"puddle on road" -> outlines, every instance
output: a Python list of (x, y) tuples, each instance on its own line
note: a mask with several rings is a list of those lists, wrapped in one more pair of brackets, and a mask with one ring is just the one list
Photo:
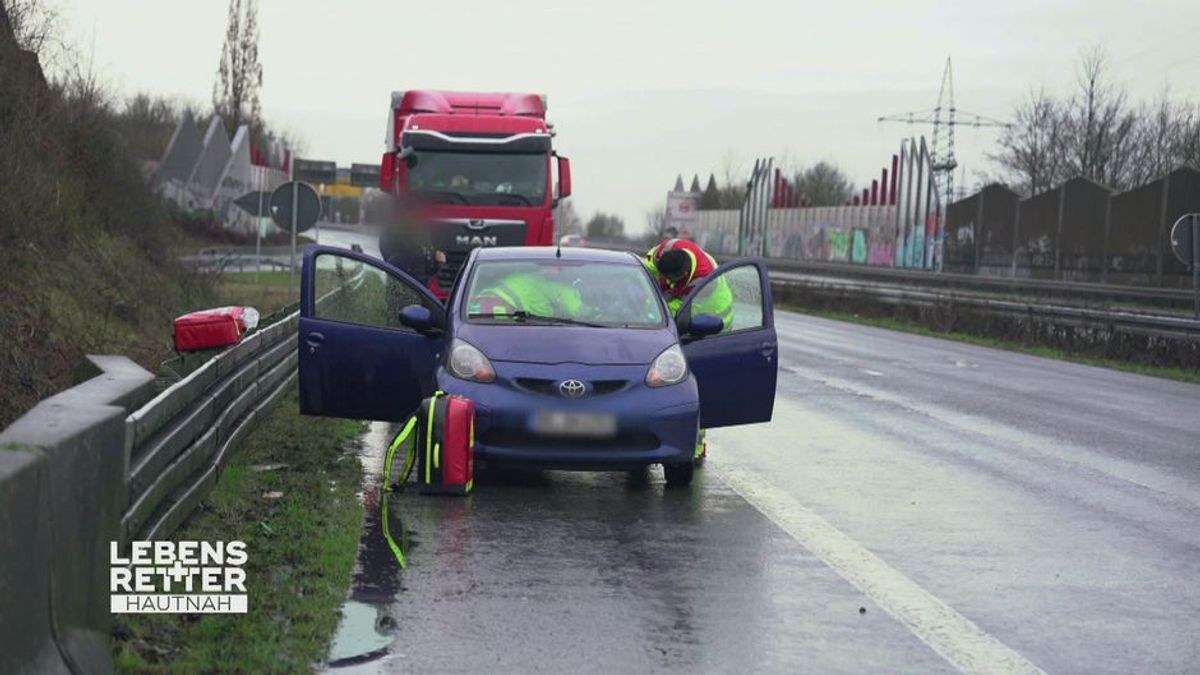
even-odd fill
[(391, 614), (393, 602), (400, 588), (401, 569), (383, 537), (379, 498), (384, 456), (397, 427), (392, 423), (372, 422), (360, 442), (359, 458), (363, 468), (363, 480), (359, 495), (364, 508), (364, 519), (350, 592), (342, 608), (342, 618), (335, 634), (327, 666), (331, 670), (370, 662), (388, 655), (397, 622)]

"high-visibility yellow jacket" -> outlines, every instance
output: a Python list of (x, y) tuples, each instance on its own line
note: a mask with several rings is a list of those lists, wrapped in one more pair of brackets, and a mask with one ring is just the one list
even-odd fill
[(565, 318), (572, 318), (577, 315), (582, 305), (579, 291), (572, 286), (556, 282), (536, 274), (525, 272), (519, 272), (506, 276), (494, 285), (483, 290), (470, 300), (469, 312), (488, 311), (482, 307), (488, 297), (499, 299), (516, 310), (538, 315)]
[[(644, 257), (643, 262), (654, 277), (667, 300), (672, 315), (677, 314), (685, 299), (702, 279), (718, 267), (716, 260), (695, 243), (684, 239), (669, 239), (651, 248)], [(709, 314), (717, 316), (723, 320), (725, 332), (731, 330), (734, 316), (733, 293), (726, 279), (720, 278), (707, 286), (692, 304), (692, 315)], [(673, 284), (657, 271), (658, 258), (666, 251), (674, 249), (684, 250), (689, 256), (691, 268), (685, 281)]]

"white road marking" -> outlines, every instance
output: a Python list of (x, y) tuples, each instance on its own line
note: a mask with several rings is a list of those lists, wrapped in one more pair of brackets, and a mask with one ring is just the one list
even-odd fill
[(847, 581), (872, 599), (878, 606), (904, 625), (916, 636), (962, 673), (1019, 674), (1045, 672), (1019, 653), (1004, 644), (849, 537), (787, 493), (756, 474), (710, 455), (707, 469), (715, 469), (720, 479)]

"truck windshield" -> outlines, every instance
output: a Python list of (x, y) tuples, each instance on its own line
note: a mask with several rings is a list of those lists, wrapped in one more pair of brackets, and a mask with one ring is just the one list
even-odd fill
[(545, 204), (547, 185), (547, 159), (545, 154), (509, 154), (430, 151), (420, 151), (416, 157), (416, 164), (409, 169), (409, 191), (437, 202), (476, 205), (539, 206)]

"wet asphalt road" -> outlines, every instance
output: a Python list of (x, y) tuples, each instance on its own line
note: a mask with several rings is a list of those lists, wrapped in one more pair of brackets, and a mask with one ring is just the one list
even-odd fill
[[(932, 672), (974, 670), (1080, 673), (1196, 672), (1200, 661), (1200, 387), (780, 312), (781, 376), (773, 423), (711, 433), (711, 460), (691, 490), (666, 490), (657, 469), (640, 482), (621, 474), (551, 473), (502, 477), (465, 500), (401, 495), (395, 511), (410, 533), (410, 568), (399, 573), (375, 531), (367, 530), (351, 613), (333, 657), (373, 652), (367, 662), (336, 668), (335, 672)], [(387, 432), (380, 424), (368, 447), (378, 453)]]
[[(711, 433), (711, 459), (690, 490), (666, 490), (656, 469), (640, 480), (621, 474), (552, 473), (504, 476), (465, 499), (399, 496), (392, 511), (408, 531), (410, 567), (400, 573), (381, 540), (377, 515), (368, 519), (358, 573), (332, 655), (332, 672), (942, 672), (1163, 673), (1200, 671), (1200, 387), (780, 312), (781, 375), (773, 423)], [(377, 468), (388, 429), (378, 424), (366, 442), (367, 466)]]

